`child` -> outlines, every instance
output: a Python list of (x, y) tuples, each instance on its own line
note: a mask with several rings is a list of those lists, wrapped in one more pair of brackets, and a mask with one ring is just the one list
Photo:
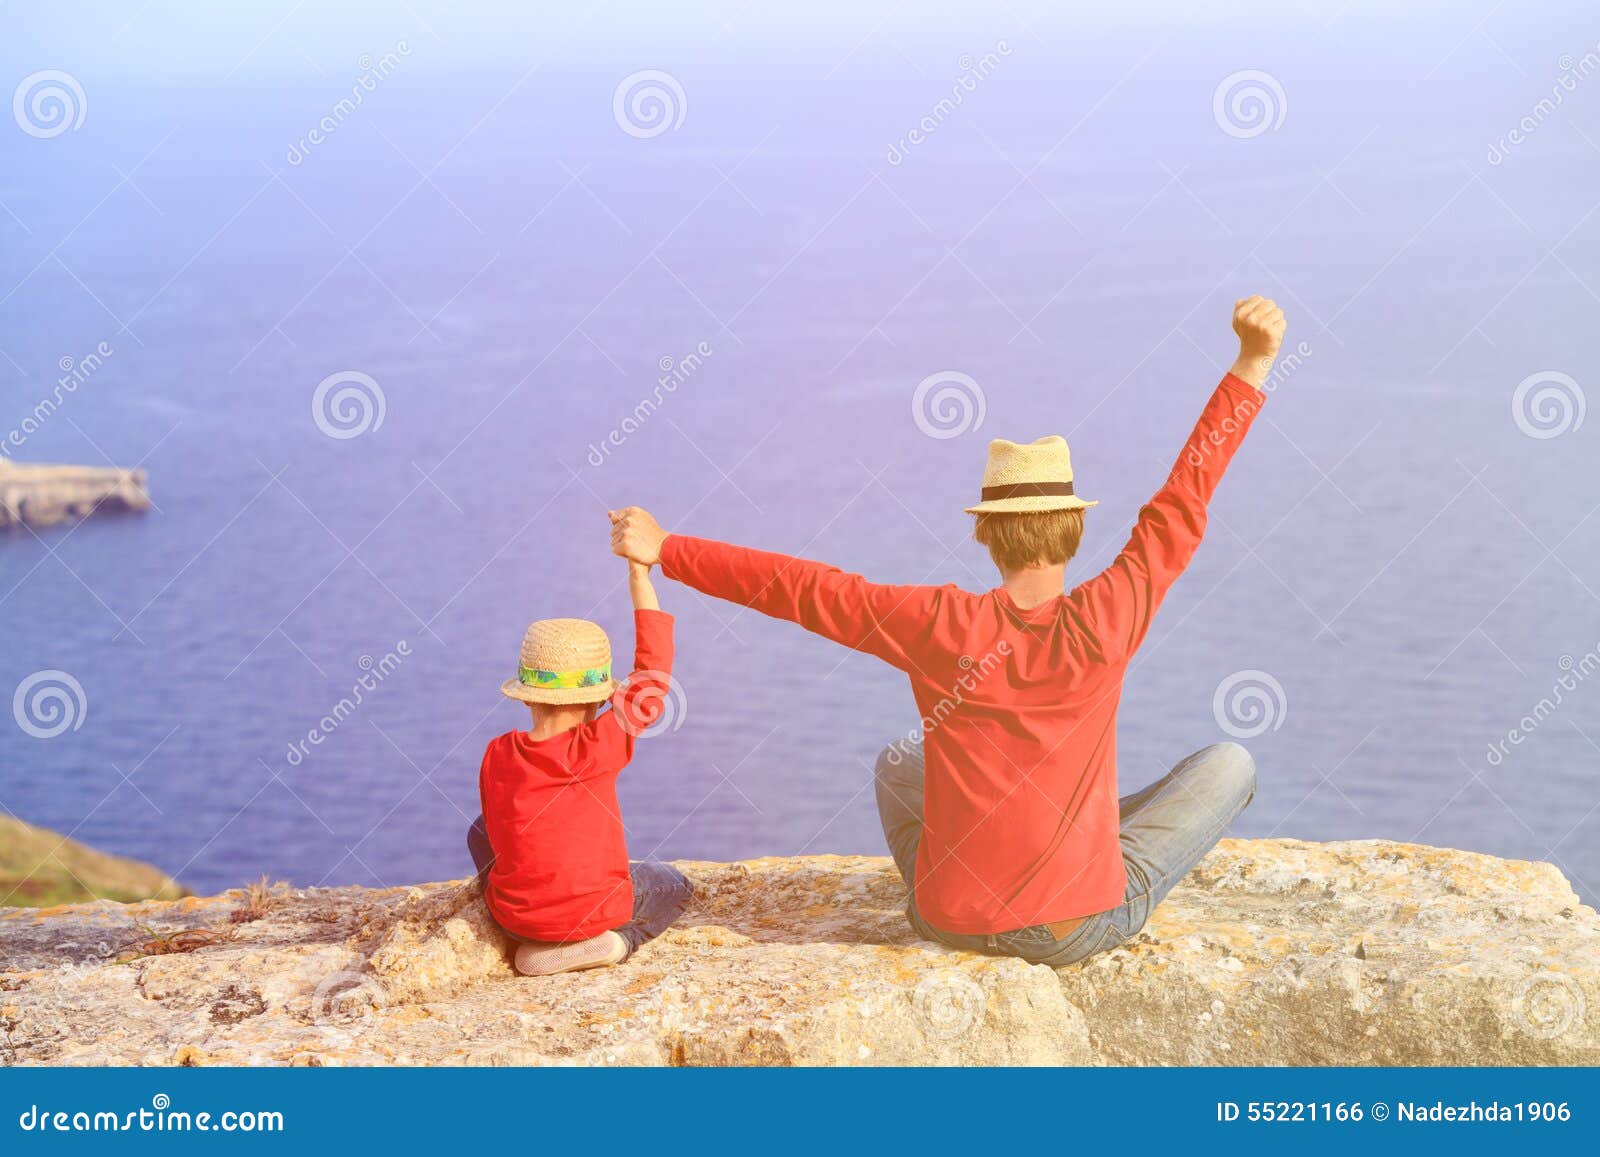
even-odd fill
[(487, 746), (480, 773), (481, 816), (468, 830), (468, 844), (493, 918), (518, 945), (514, 966), (523, 975), (543, 975), (616, 964), (671, 925), (688, 901), (691, 886), (678, 870), (662, 863), (629, 862), (615, 787), (618, 772), (630, 761), (637, 736), (659, 716), (670, 685), (673, 617), (660, 611), (647, 566), (629, 563), (629, 586), (635, 611), (636, 667), (620, 692), (612, 679), (610, 643), (599, 625), (580, 619), (541, 620), (530, 625), (522, 645), (518, 677), (506, 681), (501, 692), (530, 706), (532, 728), (500, 735)]

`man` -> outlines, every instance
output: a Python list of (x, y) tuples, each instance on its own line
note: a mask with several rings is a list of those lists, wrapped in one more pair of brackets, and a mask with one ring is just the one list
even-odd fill
[(907, 916), (918, 933), (956, 947), (1062, 966), (1115, 946), (1138, 932), (1154, 907), (1214, 845), (1255, 793), (1254, 761), (1239, 744), (1217, 744), (1186, 757), (1161, 781), (1119, 801), (1116, 789), (1115, 721), (1125, 672), (1164, 596), (1199, 547), (1214, 489), (1265, 399), (1261, 389), (1284, 336), (1284, 315), (1274, 302), (1258, 296), (1236, 302), (1232, 325), (1240, 340), (1239, 357), (1211, 396), (1165, 484), (1142, 510), (1126, 546), (1105, 571), (1063, 594), (1065, 566), (1079, 547), (1087, 502), (1075, 493), (1068, 446), (1057, 436), (1026, 444), (992, 441), (974, 531), (1000, 569), (1002, 585), (980, 596), (957, 587), (881, 586), (821, 564), (666, 532), (638, 506), (611, 513), (613, 551), (705, 592), (778, 617), (890, 663), (909, 675), (923, 723), (922, 741), (890, 744), (877, 761), (877, 799), (887, 841), (910, 892)]

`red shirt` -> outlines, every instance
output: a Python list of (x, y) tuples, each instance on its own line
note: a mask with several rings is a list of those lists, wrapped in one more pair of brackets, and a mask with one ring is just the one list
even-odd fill
[(486, 881), (485, 900), (496, 921), (507, 931), (529, 939), (562, 942), (585, 939), (628, 922), (634, 909), (630, 865), (615, 787), (616, 777), (631, 758), (637, 734), (661, 716), (673, 659), (672, 616), (661, 611), (635, 610), (636, 649), (633, 673), (595, 720), (538, 742), (521, 730), (505, 733), (489, 742), (480, 770), (480, 795), (486, 831), (496, 858)]
[(1230, 373), (1217, 387), (1163, 487), (1141, 511), (1128, 543), (1107, 569), (1058, 598), (1024, 612), (999, 588), (979, 596), (953, 586), (882, 586), (818, 563), (677, 535), (667, 537), (661, 554), (664, 573), (706, 593), (741, 603), (887, 661), (910, 676), (925, 746), (925, 827), (917, 857), (914, 894), (919, 911), (934, 927), (957, 934), (989, 934), (1106, 911), (1123, 903), (1126, 881), (1120, 847), (1115, 728), (1124, 672), (1169, 587), (1187, 565), (1204, 535), (1207, 504), (1265, 396)]

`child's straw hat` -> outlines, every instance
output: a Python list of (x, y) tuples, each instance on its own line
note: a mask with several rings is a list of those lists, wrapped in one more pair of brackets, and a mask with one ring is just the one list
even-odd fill
[(609, 699), (615, 690), (611, 669), (612, 656), (608, 637), (598, 625), (587, 620), (563, 618), (536, 621), (529, 626), (521, 646), (518, 677), (504, 681), (502, 692), (508, 697), (525, 703), (568, 704), (598, 703)]
[(1075, 495), (1068, 442), (1053, 434), (1024, 445), (1000, 438), (990, 441), (979, 504), (966, 508), (966, 513), (1036, 512), (1081, 509), (1096, 505), (1098, 500), (1085, 500)]

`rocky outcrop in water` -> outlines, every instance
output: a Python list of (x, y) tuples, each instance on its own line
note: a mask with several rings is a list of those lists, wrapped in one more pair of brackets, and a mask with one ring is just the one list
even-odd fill
[[(389, 889), (336, 888), (125, 906), (103, 903), (0, 915), (0, 1061), (34, 1064), (588, 1065), (629, 1064), (1597, 1064), (1600, 1051), (1600, 920), (1553, 866), (1383, 841), (1228, 840), (1211, 853), (1131, 943), (1061, 971), (948, 949), (916, 938), (903, 919), (904, 889), (887, 859), (825, 856), (684, 864), (696, 897), (679, 924), (618, 968), (538, 979), (519, 978), (472, 882)], [(193, 951), (134, 956), (166, 945)]]
[(42, 527), (86, 516), (99, 510), (145, 510), (150, 504), (145, 470), (125, 470), (113, 467), (22, 465), (0, 458), (0, 529), (19, 524)]

